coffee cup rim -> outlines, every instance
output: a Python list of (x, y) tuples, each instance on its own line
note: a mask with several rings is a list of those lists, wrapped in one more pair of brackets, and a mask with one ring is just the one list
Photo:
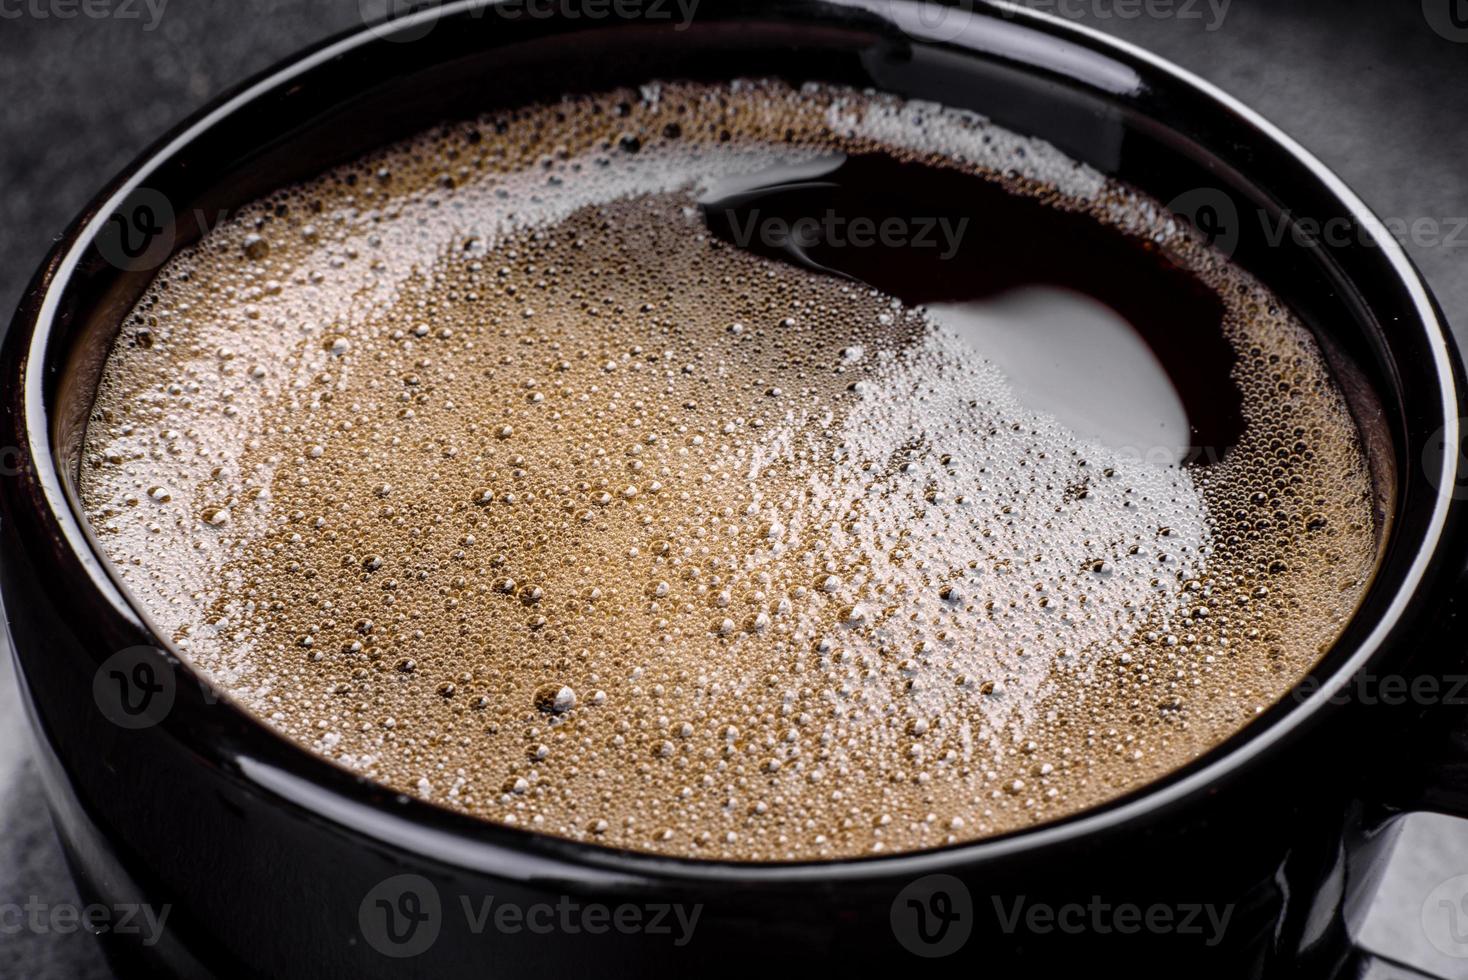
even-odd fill
[[(229, 700), (216, 707), (242, 715), (261, 737), (287, 744), (294, 756), (289, 770), (244, 754), (233, 759), (242, 777), (264, 791), (387, 846), (475, 871), (535, 877), (569, 873), (611, 883), (675, 879), (710, 884), (758, 879), (771, 883), (906, 878), (1096, 838), (1206, 793), (1303, 730), (1385, 643), (1437, 555), (1454, 501), (1438, 491), (1410, 564), (1393, 585), (1391, 602), (1368, 634), (1310, 696), (1271, 720), (1250, 722), (1248, 739), (1221, 752), (1217, 746), (1198, 767), (1147, 785), (1115, 801), (1027, 830), (925, 851), (795, 863), (706, 861), (613, 849), (499, 825), (453, 813), (427, 801), (397, 799), (281, 736)], [(386, 43), (383, 25), (367, 25), (299, 54), (222, 96), (171, 132), (129, 166), (84, 210), (32, 281), (5, 344), (17, 350), (18, 390), (9, 400), (31, 464), (22, 476), (40, 507), (6, 506), (7, 514), (38, 517), (118, 615), (152, 635), (161, 649), (172, 649), (118, 582), (64, 481), (44, 385), (58, 355), (52, 348), (68, 284), (106, 221), (168, 158), (264, 95), (317, 71), (348, 52)], [(1077, 24), (1013, 4), (980, 2), (961, 16), (973, 19), (972, 30), (998, 18), (1124, 66), (1149, 88), (1178, 87), (1190, 90), (1291, 158), (1375, 240), (1381, 272), (1405, 290), (1415, 322), (1392, 325), (1421, 331), (1439, 387), (1443, 440), (1451, 448), (1459, 445), (1460, 392), (1450, 334), (1425, 284), (1399, 245), (1365, 204), (1336, 174), (1273, 124), (1212, 84), (1134, 45)], [(867, 12), (891, 20), (907, 19), (903, 32), (921, 31), (921, 22), (912, 20), (917, 0), (823, 0), (797, 9)], [(393, 21), (390, 31), (413, 31), (427, 21), (456, 17), (486, 0), (459, 0)], [(1460, 478), (1458, 453), (1444, 452), (1437, 472), (1426, 474), (1430, 486), (1453, 487)], [(974, 57), (994, 57), (993, 52), (952, 37), (942, 43), (963, 47)], [(1076, 84), (1104, 87), (1106, 79), (1069, 77)], [(1106, 95), (1124, 100), (1135, 93), (1116, 92), (1114, 85)]]

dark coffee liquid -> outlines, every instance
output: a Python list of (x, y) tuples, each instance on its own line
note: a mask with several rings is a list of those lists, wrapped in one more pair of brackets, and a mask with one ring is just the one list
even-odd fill
[[(724, 86), (651, 85), (436, 129), (244, 208), (167, 266), (118, 333), (86, 436), (81, 500), (120, 581), (195, 669), (287, 739), (393, 789), (498, 823), (604, 845), (718, 860), (807, 861), (916, 850), (1008, 833), (1114, 800), (1195, 761), (1288, 692), (1339, 634), (1369, 580), (1375, 545), (1367, 467), (1351, 417), (1308, 331), (1262, 286), (1175, 224), (1159, 205), (1042, 145), (965, 114), (844, 90), (745, 81)], [(1209, 465), (1177, 465), (1199, 444)]]
[[(1188, 435), (1183, 458), (1196, 463), (1215, 462), (1234, 446), (1243, 430), (1240, 392), (1230, 376), (1237, 354), (1221, 328), (1225, 310), (1217, 292), (1154, 246), (1083, 214), (952, 169), (869, 152), (830, 159), (818, 167), (777, 167), (716, 189), (700, 202), (709, 229), (724, 241), (766, 257), (853, 279), (914, 305), (950, 308), (949, 325), (962, 329), (963, 308), (1016, 291), (1045, 286), (1033, 295), (1056, 307), (1048, 312), (1028, 310), (1023, 326), (1032, 341), (1081, 371), (1095, 370), (1095, 358), (1124, 340), (1090, 322), (1076, 325), (1063, 293), (1080, 294), (1116, 312), (1154, 355), (1157, 370), (1147, 371), (1146, 359), (1130, 358), (1126, 382), (1111, 387), (1112, 411), (1132, 419), (1157, 417), (1175, 397), (1185, 410)], [(1049, 362), (1028, 374), (1040, 388), (1035, 409), (1052, 409), (1067, 399), (1070, 373)], [(1045, 335), (1046, 327), (1057, 322), (1076, 326)], [(975, 338), (984, 356), (994, 355), (992, 345)], [(1008, 374), (1028, 373), (1009, 362)]]

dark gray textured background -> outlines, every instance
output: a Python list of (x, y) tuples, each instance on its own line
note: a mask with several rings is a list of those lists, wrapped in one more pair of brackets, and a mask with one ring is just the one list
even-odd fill
[[(310, 42), (361, 23), (358, 0), (171, 0), (156, 20), (145, 4), (133, 5), (137, 19), (39, 16), (34, 11), (61, 11), (59, 0), (0, 0), (0, 310), (10, 310), (55, 236), (103, 183), (170, 125), (223, 89)], [(1420, 0), (1232, 0), (1217, 30), (1204, 2), (1202, 19), (1123, 17), (1116, 0), (1031, 0), (1025, 5), (1063, 13), (1147, 47), (1213, 81), (1262, 112), (1340, 173), (1382, 217), (1407, 222), (1427, 217), (1445, 229), (1468, 219), (1468, 47), (1431, 29)], [(0, 904), (38, 899), (49, 904), (77, 901), (62, 870), (29, 755), (7, 655), (0, 660)], [(89, 936), (24, 932), (0, 936), (0, 977), (106, 977)], [(1415, 240), (1407, 246), (1441, 301), (1460, 338), (1468, 338), (1467, 228), (1451, 243)]]

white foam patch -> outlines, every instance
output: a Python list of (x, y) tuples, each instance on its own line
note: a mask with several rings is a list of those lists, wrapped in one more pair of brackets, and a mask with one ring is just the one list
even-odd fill
[[(913, 632), (908, 620), (924, 622), (939, 610), (949, 615), (944, 626), (962, 639), (939, 683), (926, 676), (917, 696), (927, 710), (944, 715), (975, 702), (970, 691), (985, 680), (1000, 679), (1007, 691), (980, 702), (995, 733), (1031, 724), (1054, 662), (1126, 648), (1140, 622), (1169, 623), (1175, 611), (1175, 582), (1197, 576), (1208, 537), (1208, 509), (1189, 476), (1179, 468), (1142, 461), (1078, 437), (1051, 415), (1022, 406), (1004, 375), (952, 330), (931, 324), (913, 346), (867, 354), (880, 362), (861, 387), (866, 393), (841, 422), (835, 439), (852, 452), (835, 465), (806, 465), (800, 504), (786, 508), (791, 538), (827, 535), (835, 552), (861, 556), (869, 581), (883, 584), (904, 615), (876, 633), (903, 648)], [(824, 434), (793, 419), (773, 435), (773, 445), (804, 438), (813, 453), (826, 444)], [(829, 513), (858, 513), (852, 522), (823, 529)], [(951, 593), (938, 595), (933, 582), (946, 583)]]

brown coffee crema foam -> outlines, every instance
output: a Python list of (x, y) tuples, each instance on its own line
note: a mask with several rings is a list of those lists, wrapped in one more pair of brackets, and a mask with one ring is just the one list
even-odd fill
[[(1151, 200), (975, 116), (848, 90), (748, 81), (720, 87), (663, 84), (538, 107), (439, 129), (251, 205), (167, 265), (119, 332), (86, 438), (81, 495), (103, 547), (141, 607), (212, 683), (299, 745), (392, 788), (487, 820), (601, 844), (696, 858), (787, 861), (911, 851), (1013, 831), (1106, 802), (1188, 764), (1287, 693), (1335, 639), (1368, 585), (1375, 554), (1370, 475), (1350, 413), (1309, 333), (1256, 282), (1202, 245)], [(998, 370), (924, 314), (856, 283), (754, 256), (709, 236), (695, 203), (710, 182), (793, 160), (873, 151), (958, 169), (1145, 237), (1219, 292), (1246, 424), (1240, 443), (1213, 465), (1176, 467), (1108, 451), (1020, 404)]]

